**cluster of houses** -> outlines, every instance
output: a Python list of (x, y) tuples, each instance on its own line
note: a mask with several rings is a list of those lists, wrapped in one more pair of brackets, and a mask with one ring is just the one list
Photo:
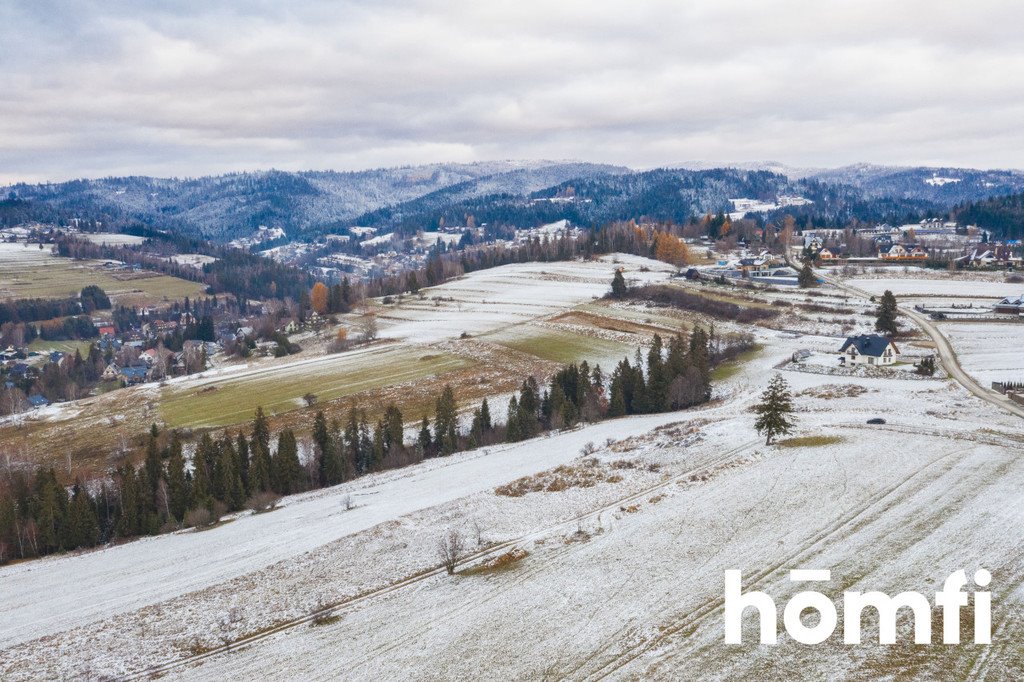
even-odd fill
[(762, 251), (755, 256), (745, 252), (738, 257), (719, 260), (715, 266), (701, 271), (694, 269), (687, 271), (686, 276), (691, 279), (698, 278), (702, 275), (707, 276), (749, 280), (767, 284), (796, 285), (798, 273), (775, 256), (766, 251)]
[[(1021, 242), (1013, 240), (999, 242), (989, 241), (989, 235), (975, 226), (961, 226), (954, 222), (931, 219), (917, 223), (895, 226), (884, 224), (868, 229), (858, 229), (855, 234), (862, 239), (869, 239), (874, 251), (869, 257), (861, 251), (857, 259), (865, 260), (876, 259), (884, 262), (901, 263), (925, 262), (931, 256), (944, 260), (951, 260), (960, 268), (994, 267), (1012, 269), (1022, 265)], [(847, 245), (842, 242), (845, 230), (831, 228), (804, 230), (803, 235), (804, 247), (817, 255), (819, 260), (825, 263), (848, 259)]]

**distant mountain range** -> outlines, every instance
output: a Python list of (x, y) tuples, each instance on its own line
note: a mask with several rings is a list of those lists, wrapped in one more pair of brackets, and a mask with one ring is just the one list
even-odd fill
[(1024, 171), (855, 165), (834, 169), (797, 169), (773, 162), (739, 163), (726, 168), (691, 162), (672, 168), (638, 171), (623, 167), (572, 161), (500, 161), (468, 164), (443, 164), (349, 172), (318, 171), (296, 172), (268, 171), (184, 179), (140, 177), (108, 178), (48, 184), (18, 184), (1, 189), (0, 225), (30, 219), (52, 222), (77, 218), (100, 221), (114, 229), (138, 224), (222, 242), (250, 235), (261, 226), (283, 229), (289, 239), (303, 239), (358, 224), (408, 231), (433, 228), (441, 221), (458, 226), (471, 214), (477, 222), (498, 222), (528, 226), (565, 218), (584, 225), (643, 216), (659, 220), (685, 220), (693, 215), (732, 211), (731, 198), (751, 198), (770, 204), (787, 195), (801, 196), (814, 203), (778, 209), (818, 223), (859, 220), (900, 220), (926, 214), (943, 214), (962, 204), (1024, 191)]

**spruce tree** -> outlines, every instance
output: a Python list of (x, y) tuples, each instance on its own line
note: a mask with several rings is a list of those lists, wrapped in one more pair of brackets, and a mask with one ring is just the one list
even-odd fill
[(435, 408), (435, 416), (434, 437), (441, 455), (448, 455), (454, 453), (458, 446), (457, 419), (456, 404), (453, 390), (450, 384), (446, 384), (441, 395), (437, 398)]
[(261, 448), (269, 455), (270, 447), (270, 437), (269, 424), (262, 407), (257, 407), (253, 423), (252, 440), (252, 449), (255, 450)]
[(516, 442), (523, 439), (518, 401), (514, 393), (509, 400), (506, 433), (506, 442)]
[(777, 374), (770, 380), (768, 387), (761, 396), (761, 402), (755, 406), (754, 411), (758, 416), (754, 423), (758, 433), (766, 434), (766, 445), (770, 445), (776, 436), (790, 433), (794, 424), (791, 416), (793, 412), (792, 397), (787, 383), (781, 375)]
[(481, 424), (481, 428), (484, 433), (491, 431), (493, 427), (487, 398), (484, 398), (480, 408)]
[(802, 288), (809, 288), (817, 286), (818, 281), (812, 269), (809, 261), (803, 263), (804, 264), (798, 276), (798, 286)]
[(877, 313), (875, 325), (875, 330), (879, 332), (892, 336), (897, 334), (898, 328), (896, 319), (898, 311), (896, 298), (890, 290), (886, 290), (881, 298)]
[(302, 491), (303, 486), (303, 470), (298, 455), (297, 444), (294, 432), (290, 429), (283, 429), (278, 437), (278, 444), (274, 460), (274, 467), (278, 485), (277, 492), (284, 494), (291, 494)]
[(147, 480), (151, 489), (149, 494), (155, 494), (158, 485), (163, 473), (163, 467), (161, 457), (158, 448), (155, 434), (151, 433), (147, 442), (147, 450), (144, 465), (147, 476)]
[(627, 285), (624, 278), (622, 268), (617, 268), (613, 276), (611, 287), (612, 297), (620, 299), (625, 298), (627, 291)]
[(182, 521), (189, 506), (188, 490), (185, 473), (184, 459), (182, 455), (181, 442), (173, 438), (170, 450), (170, 456), (168, 460), (166, 477), (168, 488), (169, 504), (172, 516), (178, 521)]
[(422, 419), (417, 441), (417, 444), (421, 450), (424, 456), (426, 456), (432, 444), (432, 438), (430, 430), (428, 417), (425, 413)]
[(404, 419), (401, 411), (393, 402), (386, 407), (382, 421), (383, 433), (383, 449), (385, 455), (400, 450), (404, 449)]
[(248, 474), (250, 462), (250, 450), (248, 441), (243, 433), (239, 432), (236, 441), (235, 451), (238, 463), (238, 469), (244, 490), (248, 490)]

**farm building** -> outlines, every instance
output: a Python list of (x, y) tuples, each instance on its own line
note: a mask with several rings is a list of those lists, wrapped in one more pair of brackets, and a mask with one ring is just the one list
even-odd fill
[(872, 365), (891, 365), (900, 351), (890, 340), (883, 336), (875, 334), (865, 334), (848, 337), (839, 350), (841, 363), (853, 365), (861, 364)]
[(995, 313), (1020, 315), (1024, 306), (1024, 294), (1016, 296), (1009, 296), (1004, 298), (992, 307)]

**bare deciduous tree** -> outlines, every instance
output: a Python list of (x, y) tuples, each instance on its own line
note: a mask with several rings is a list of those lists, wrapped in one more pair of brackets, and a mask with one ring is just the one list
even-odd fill
[(450, 529), (447, 534), (438, 539), (437, 548), (438, 556), (449, 575), (453, 575), (457, 564), (463, 551), (463, 539), (460, 533), (454, 529)]

